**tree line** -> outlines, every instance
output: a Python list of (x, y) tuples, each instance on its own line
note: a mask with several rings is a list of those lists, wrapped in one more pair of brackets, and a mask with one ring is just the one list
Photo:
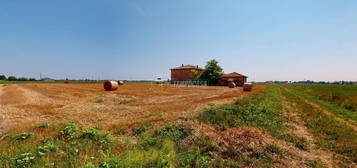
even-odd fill
[(18, 77), (12, 76), (7, 77), (4, 75), (0, 75), (0, 80), (7, 81), (36, 81), (36, 79), (34, 78), (30, 78), (22, 77), (16, 78)]

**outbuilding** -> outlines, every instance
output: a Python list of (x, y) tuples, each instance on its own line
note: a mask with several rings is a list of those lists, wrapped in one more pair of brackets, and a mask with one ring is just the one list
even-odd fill
[(47, 77), (43, 78), (40, 80), (47, 82), (54, 82), (55, 80), (51, 78)]
[(233, 82), (238, 86), (243, 86), (244, 83), (248, 81), (247, 80), (248, 77), (244, 75), (240, 74), (236, 72), (234, 72), (227, 74), (223, 74), (220, 81), (221, 85), (225, 85), (227, 86), (229, 82)]

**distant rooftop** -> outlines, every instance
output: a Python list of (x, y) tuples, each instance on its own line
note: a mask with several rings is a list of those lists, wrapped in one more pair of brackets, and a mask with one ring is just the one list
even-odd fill
[(220, 77), (236, 77), (240, 76), (247, 77), (247, 76), (240, 74), (236, 72), (233, 72), (228, 74), (224, 74)]
[(170, 69), (172, 70), (181, 69), (194, 69), (203, 70), (203, 68), (202, 68), (197, 65), (198, 66), (189, 65), (185, 65), (181, 64), (183, 65), (175, 68)]
[(47, 77), (45, 77), (40, 80), (44, 81), (54, 81), (54, 79)]

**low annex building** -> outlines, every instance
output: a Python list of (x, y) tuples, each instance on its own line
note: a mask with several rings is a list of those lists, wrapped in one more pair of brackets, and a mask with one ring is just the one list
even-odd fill
[(248, 77), (244, 75), (240, 74), (236, 72), (234, 72), (227, 74), (223, 74), (220, 81), (221, 85), (228, 85), (229, 82), (233, 82), (238, 86), (243, 86), (243, 84), (247, 82), (247, 79)]
[(47, 82), (54, 82), (55, 80), (51, 78), (47, 77), (43, 78), (40, 80)]
[(189, 65), (183, 65), (183, 63), (180, 67), (172, 68), (171, 71), (171, 81), (190, 81), (191, 79), (192, 70), (193, 71), (198, 71), (199, 73), (203, 71), (204, 69), (197, 66)]

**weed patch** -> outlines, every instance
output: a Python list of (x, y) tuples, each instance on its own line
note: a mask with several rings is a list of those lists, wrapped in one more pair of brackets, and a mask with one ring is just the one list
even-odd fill
[(93, 102), (97, 103), (103, 103), (105, 101), (102, 99), (98, 99)]
[(32, 135), (34, 134), (29, 133), (25, 133), (27, 132), (19, 134), (16, 138), (16, 140), (20, 140), (21, 141), (26, 140), (34, 136)]
[(285, 129), (283, 123), (286, 119), (282, 116), (283, 110), (280, 101), (278, 89), (273, 87), (264, 92), (253, 95), (248, 96), (237, 100), (235, 105), (226, 105), (218, 108), (206, 109), (198, 118), (198, 120), (206, 123), (211, 124), (218, 125), (223, 127), (246, 126), (260, 127), (266, 130), (274, 136), (278, 136), (280, 132)]
[(38, 126), (38, 128), (42, 128), (42, 129), (51, 127), (54, 125), (47, 123), (40, 123)]
[(295, 147), (296, 147), (303, 150), (307, 150), (307, 146), (308, 144), (305, 138), (304, 138), (293, 136), (289, 134), (284, 134), (279, 136), (279, 139), (285, 140), (287, 142), (293, 143)]

